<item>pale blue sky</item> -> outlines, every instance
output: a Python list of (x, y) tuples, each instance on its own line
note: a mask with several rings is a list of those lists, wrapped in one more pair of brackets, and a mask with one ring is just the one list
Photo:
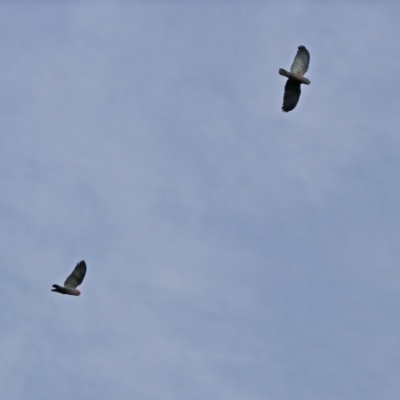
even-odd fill
[[(1, 2), (0, 7), (0, 188), (0, 237), (2, 272), (0, 348), (2, 396), (10, 400), (86, 399), (111, 400), (344, 400), (397, 400), (399, 395), (400, 279), (400, 185), (400, 148), (398, 91), (400, 54), (399, 23), (400, 4), (356, 2), (194, 2), (70, 2)], [(286, 115), (281, 109), (285, 79), (278, 74), (279, 67), (289, 69), (298, 45), (306, 45), (312, 55), (308, 79), (297, 108)], [(79, 299), (51, 293), (51, 284), (61, 284), (81, 258), (87, 261), (88, 271)]]

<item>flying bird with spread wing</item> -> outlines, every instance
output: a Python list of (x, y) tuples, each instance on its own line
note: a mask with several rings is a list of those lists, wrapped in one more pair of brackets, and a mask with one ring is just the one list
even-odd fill
[(305, 84), (309, 85), (311, 83), (309, 79), (305, 78), (304, 75), (307, 71), (309, 66), (310, 60), (310, 55), (308, 51), (305, 46), (299, 46), (297, 53), (291, 66), (290, 72), (283, 69), (279, 69), (279, 74), (284, 76), (288, 78), (285, 87), (284, 98), (283, 100), (282, 111), (287, 112), (293, 110), (296, 106), (299, 100), (301, 92), (301, 84)]
[(86, 274), (87, 267), (85, 261), (81, 260), (76, 266), (73, 271), (68, 277), (64, 283), (64, 286), (60, 286), (56, 284), (53, 285), (52, 291), (57, 292), (63, 294), (79, 296), (82, 293), (76, 289), (82, 282)]

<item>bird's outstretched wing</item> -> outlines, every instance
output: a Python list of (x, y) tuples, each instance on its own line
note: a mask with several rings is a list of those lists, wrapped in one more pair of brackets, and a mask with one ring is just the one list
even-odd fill
[(85, 276), (87, 268), (86, 265), (85, 261), (81, 260), (76, 266), (72, 273), (69, 275), (64, 284), (65, 287), (74, 289), (81, 284)]
[(297, 53), (291, 66), (291, 72), (294, 73), (298, 74), (303, 76), (307, 71), (309, 66), (310, 60), (310, 55), (308, 51), (305, 46), (299, 46), (298, 49)]
[(284, 112), (288, 112), (294, 109), (296, 106), (299, 100), (301, 92), (300, 83), (299, 81), (288, 79), (285, 85), (285, 89), (283, 102), (282, 109)]

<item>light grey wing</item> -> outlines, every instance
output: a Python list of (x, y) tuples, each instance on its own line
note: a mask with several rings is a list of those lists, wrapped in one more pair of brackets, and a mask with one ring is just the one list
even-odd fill
[(285, 86), (284, 98), (283, 100), (282, 111), (287, 112), (293, 110), (296, 106), (299, 100), (301, 92), (301, 90), (300, 86), (301, 86), (300, 82), (296, 80), (288, 79)]
[(76, 266), (72, 273), (69, 275), (64, 284), (65, 287), (74, 289), (79, 286), (82, 282), (85, 276), (87, 268), (86, 265), (85, 261), (81, 260)]
[(299, 46), (298, 49), (297, 53), (294, 59), (294, 61), (291, 67), (291, 72), (296, 73), (303, 76), (307, 71), (309, 66), (310, 60), (310, 55), (308, 51), (305, 46)]

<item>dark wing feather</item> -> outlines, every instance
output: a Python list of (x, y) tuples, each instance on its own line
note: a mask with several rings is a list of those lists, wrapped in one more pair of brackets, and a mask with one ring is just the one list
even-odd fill
[(284, 112), (288, 112), (294, 109), (296, 106), (299, 100), (301, 92), (300, 83), (299, 81), (291, 79), (288, 79), (286, 83), (285, 88), (283, 103), (282, 109)]
[(307, 71), (309, 66), (310, 60), (310, 55), (308, 51), (305, 46), (300, 46), (299, 45), (298, 50), (291, 67), (291, 72), (296, 73), (303, 76)]
[(81, 260), (76, 266), (72, 273), (69, 275), (64, 284), (65, 287), (74, 289), (79, 286), (82, 282), (85, 276), (87, 268), (86, 265), (85, 261)]

